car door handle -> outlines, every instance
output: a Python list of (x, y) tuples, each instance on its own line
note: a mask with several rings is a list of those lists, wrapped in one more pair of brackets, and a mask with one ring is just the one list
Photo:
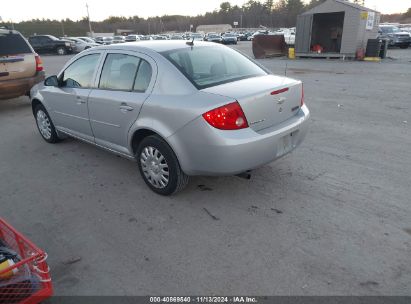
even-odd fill
[(129, 111), (133, 111), (134, 109), (134, 108), (124, 103), (122, 103), (119, 108), (120, 108), (120, 110), (124, 112)]
[(77, 104), (79, 105), (87, 103), (86, 102), (86, 100), (80, 97), (77, 97)]

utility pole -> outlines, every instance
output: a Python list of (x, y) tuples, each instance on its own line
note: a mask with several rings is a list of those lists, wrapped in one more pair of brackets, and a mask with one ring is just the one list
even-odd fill
[(62, 34), (64, 38), (65, 35), (64, 25), (64, 21), (62, 18), (61, 22), (62, 30)]
[(91, 25), (90, 17), (89, 12), (89, 8), (87, 3), (86, 2), (86, 6), (87, 12), (88, 20), (90, 35), (93, 36), (93, 33)]

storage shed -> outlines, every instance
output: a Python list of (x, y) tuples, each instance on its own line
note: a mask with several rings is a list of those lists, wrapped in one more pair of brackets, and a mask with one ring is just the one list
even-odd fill
[(380, 13), (373, 10), (345, 0), (328, 0), (323, 3), (298, 16), (297, 21), (295, 47), (296, 56), (301, 57), (324, 57), (331, 58), (350, 57), (354, 58), (358, 49), (366, 49), (368, 39), (377, 39), (380, 19)]

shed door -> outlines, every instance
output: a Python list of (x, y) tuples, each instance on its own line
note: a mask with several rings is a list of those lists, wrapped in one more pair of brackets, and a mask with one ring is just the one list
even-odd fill
[(306, 53), (310, 52), (311, 35), (313, 15), (309, 14), (311, 15), (301, 15), (297, 17), (296, 35), (296, 39), (295, 44), (296, 53)]

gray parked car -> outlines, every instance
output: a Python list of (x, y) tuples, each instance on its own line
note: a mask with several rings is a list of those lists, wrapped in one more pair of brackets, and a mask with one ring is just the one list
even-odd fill
[(32, 108), (40, 134), (48, 143), (56, 143), (67, 135), (80, 139), (118, 154), (137, 161), (143, 179), (152, 190), (163, 195), (170, 195), (182, 189), (188, 182), (188, 175), (237, 175), (266, 164), (290, 152), (301, 143), (306, 133), (306, 122), (309, 116), (309, 111), (303, 100), (303, 87), (301, 81), (274, 75), (258, 64), (233, 49), (221, 45), (202, 42), (170, 41), (146, 41), (136, 44), (101, 46), (87, 50), (72, 58), (57, 76), (51, 76), (31, 90)]

